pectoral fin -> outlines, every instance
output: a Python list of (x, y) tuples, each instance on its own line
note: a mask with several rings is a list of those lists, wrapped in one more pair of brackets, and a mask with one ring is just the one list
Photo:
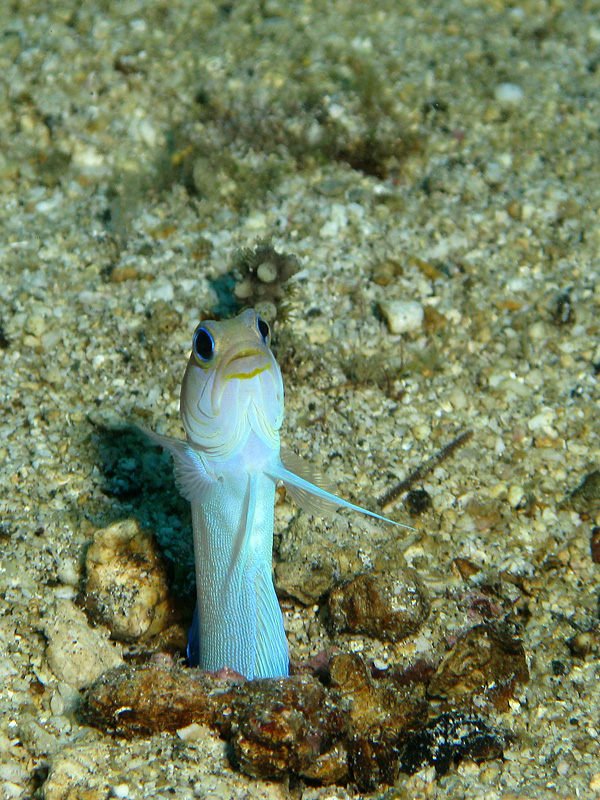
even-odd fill
[[(281, 455), (281, 463), (284, 469), (297, 479), (303, 481), (305, 485), (299, 485), (293, 484), (284, 477), (281, 478), (295, 503), (303, 510), (308, 513), (330, 519), (341, 505), (333, 493), (334, 486), (319, 469), (303, 459), (292, 451), (282, 448)], [(316, 495), (315, 489), (324, 491), (327, 496)]]
[(170, 452), (174, 461), (174, 469), (176, 484), (183, 497), (193, 503), (202, 503), (206, 500), (215, 482), (208, 474), (201, 457), (188, 443), (174, 438), (158, 434), (138, 424), (138, 429), (157, 444)]
[(274, 469), (269, 472), (270, 476), (276, 480), (281, 480), (293, 499), (301, 508), (309, 513), (327, 517), (340, 507), (347, 508), (398, 526), (413, 530), (412, 527), (380, 515), (342, 499), (320, 485), (325, 482), (318, 470), (313, 470), (310, 465), (294, 454), (283, 453), (283, 460)]

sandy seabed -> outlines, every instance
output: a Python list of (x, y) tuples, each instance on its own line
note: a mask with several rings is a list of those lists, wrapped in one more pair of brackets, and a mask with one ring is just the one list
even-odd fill
[[(170, 734), (122, 741), (81, 725), (75, 709), (91, 673), (121, 651), (95, 628), (69, 681), (50, 647), (80, 589), (85, 552), (95, 529), (131, 516), (154, 528), (181, 586), (190, 570), (189, 520), (171, 485), (166, 492), (143, 476), (126, 427), (134, 419), (179, 436), (178, 392), (193, 329), (201, 315), (226, 311), (239, 250), (265, 240), (301, 262), (274, 323), (275, 345), (287, 388), (283, 442), (322, 467), (342, 495), (376, 510), (376, 499), (467, 429), (473, 437), (419, 482), (432, 498), (428, 511), (409, 519), (400, 502), (388, 511), (417, 529), (407, 534), (352, 516), (307, 524), (313, 568), (333, 550), (370, 567), (383, 552), (416, 568), (431, 598), (431, 614), (419, 633), (394, 647), (354, 636), (335, 640), (384, 664), (441, 658), (445, 643), (481, 619), (481, 595), (510, 599), (530, 665), (530, 682), (493, 721), (511, 736), (502, 761), (461, 762), (441, 778), (428, 768), (375, 794), (387, 798), (577, 798), (600, 794), (597, 569), (590, 544), (600, 517), (597, 489), (575, 503), (563, 501), (599, 465), (598, 378), (600, 371), (600, 5), (595, 2), (352, 2), (176, 2), (18, 3), (5, 11), (0, 48), (0, 300), (2, 357), (0, 435), (0, 789), (1, 798), (284, 798), (352, 798), (353, 787), (315, 788), (252, 780), (231, 770), (223, 744), (210, 730), (191, 743)], [(292, 658), (306, 659), (331, 642), (315, 607), (287, 599), (284, 608)], [(282, 501), (275, 510), (279, 556), (308, 558), (293, 505)], [(408, 317), (393, 301), (413, 302)], [(472, 564), (468, 579), (455, 564)]]

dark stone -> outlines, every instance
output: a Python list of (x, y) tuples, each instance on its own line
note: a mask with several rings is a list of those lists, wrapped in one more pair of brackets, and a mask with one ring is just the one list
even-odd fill
[(524, 684), (529, 680), (529, 674), (524, 649), (520, 641), (512, 637), (508, 631), (488, 624), (481, 624), (472, 628), (459, 637), (451, 649), (444, 657), (428, 686), (428, 696), (447, 700), (454, 704), (471, 704), (475, 698), (491, 701), (499, 710), (506, 710), (509, 699), (513, 696), (517, 684)]
[(381, 671), (375, 679), (364, 660), (356, 654), (340, 653), (331, 657), (329, 673), (330, 690), (347, 706), (350, 721), (349, 726), (351, 733), (362, 735), (381, 726), (386, 726), (398, 736), (405, 736), (410, 731), (424, 724), (426, 709), (425, 692), (423, 684), (405, 683), (395, 670)]
[(348, 758), (354, 780), (361, 791), (372, 791), (382, 784), (392, 785), (396, 780), (399, 770), (399, 762), (401, 753), (403, 749), (403, 741), (395, 731), (388, 729), (385, 725), (373, 728), (363, 735), (356, 735), (350, 743)]
[(423, 729), (412, 736), (406, 745), (399, 764), (400, 771), (413, 774), (428, 765), (433, 765), (439, 775), (446, 774), (452, 762), (456, 762), (462, 758), (469, 757), (478, 762), (503, 756), (504, 737), (497, 736), (479, 717), (448, 713), (432, 719)]
[(428, 492), (424, 488), (410, 490), (404, 501), (405, 506), (410, 515), (420, 515), (429, 509), (431, 505), (431, 498)]
[(429, 602), (415, 570), (407, 568), (390, 574), (365, 573), (342, 585), (335, 587), (330, 591), (328, 602), (332, 628), (336, 631), (365, 634), (381, 640), (400, 641), (417, 631), (429, 614)]
[(596, 469), (586, 475), (581, 483), (575, 489), (564, 502), (568, 506), (581, 515), (591, 515), (600, 509), (600, 470)]
[(564, 326), (573, 325), (576, 318), (570, 294), (570, 289), (558, 295), (555, 300), (554, 305), (551, 311), (551, 320), (554, 325), (559, 326)]
[(383, 783), (392, 783), (397, 775), (399, 758), (405, 741), (425, 724), (427, 715), (424, 684), (411, 685), (401, 681), (393, 670), (383, 672), (377, 680), (358, 655), (340, 654), (332, 657), (326, 672), (327, 686), (310, 674), (297, 675), (290, 678), (250, 681), (223, 672), (214, 674), (184, 668), (164, 656), (142, 667), (128, 665), (107, 672), (90, 688), (85, 699), (83, 713), (85, 722), (119, 735), (144, 734), (178, 730), (194, 722), (214, 727), (230, 743), (232, 760), (239, 769), (254, 777), (278, 778), (291, 775), (320, 784), (343, 783), (351, 780), (365, 790)]
[(600, 564), (600, 527), (594, 527), (592, 530), (590, 540), (590, 546), (592, 562), (596, 564)]
[(557, 659), (551, 661), (552, 675), (559, 677), (567, 674), (567, 668), (563, 662)]

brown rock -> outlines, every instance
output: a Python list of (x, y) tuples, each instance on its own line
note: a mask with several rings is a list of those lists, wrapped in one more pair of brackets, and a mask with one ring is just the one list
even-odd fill
[(122, 267), (115, 266), (110, 272), (110, 280), (115, 283), (119, 283), (140, 277), (140, 272), (135, 266), (120, 266)]
[(441, 698), (453, 704), (470, 704), (475, 698), (483, 698), (491, 702), (500, 710), (504, 710), (517, 685), (526, 683), (530, 677), (522, 644), (505, 630), (486, 624), (481, 624), (472, 628), (458, 638), (451, 650), (447, 653), (430, 681), (427, 692), (430, 697)]
[(332, 656), (329, 667), (329, 682), (331, 687), (341, 698), (346, 700), (353, 725), (355, 729), (364, 730), (374, 721), (377, 710), (373, 702), (375, 687), (364, 660), (358, 655), (347, 653), (340, 653)]
[(294, 518), (283, 532), (278, 550), (278, 560), (275, 566), (275, 584), (278, 593), (286, 594), (306, 605), (311, 605), (320, 601), (337, 582), (346, 580), (357, 574), (362, 569), (362, 563), (357, 553), (333, 543), (327, 527), (313, 521), (309, 515), (303, 514)]
[(92, 619), (107, 626), (113, 638), (122, 641), (146, 640), (164, 630), (170, 622), (170, 608), (167, 577), (152, 536), (140, 529), (136, 520), (130, 519), (119, 522), (97, 531), (86, 557), (86, 569), (85, 608)]
[(399, 761), (403, 746), (403, 739), (397, 736), (396, 732), (384, 725), (374, 728), (363, 734), (356, 735), (349, 745), (348, 759), (351, 772), (359, 789), (366, 792), (374, 790), (381, 784), (392, 785), (396, 780), (399, 770)]
[(333, 657), (330, 666), (330, 679), (331, 687), (349, 707), (348, 763), (354, 780), (361, 790), (368, 791), (382, 783), (393, 784), (397, 776), (399, 761), (404, 741), (426, 723), (427, 710), (423, 685), (403, 685), (397, 681), (395, 673), (382, 673), (378, 680), (372, 677), (364, 661), (358, 655), (342, 653)]
[(311, 605), (319, 600), (331, 587), (334, 582), (334, 565), (326, 563), (307, 571), (305, 562), (284, 561), (276, 564), (275, 569), (275, 582), (278, 591), (295, 599), (305, 605)]
[(326, 784), (345, 779), (348, 772), (346, 751), (341, 740), (347, 729), (347, 713), (319, 681), (307, 675), (283, 679), (246, 681), (184, 668), (164, 657), (142, 667), (128, 666), (108, 671), (89, 689), (84, 706), (85, 722), (122, 735), (131, 732), (146, 734), (163, 731), (177, 731), (193, 723), (212, 726), (231, 742), (234, 761), (247, 774), (257, 777), (280, 777), (287, 774), (304, 776)]
[(299, 675), (284, 679), (245, 681), (183, 668), (164, 656), (145, 666), (128, 665), (107, 672), (88, 690), (83, 713), (86, 722), (120, 735), (182, 730), (192, 723), (214, 727), (230, 742), (233, 761), (246, 774), (257, 777), (279, 777), (295, 775), (320, 784), (341, 783), (353, 780), (364, 788), (393, 782), (397, 772), (399, 756), (403, 741), (426, 723), (426, 708), (423, 685), (410, 686), (397, 683), (393, 672), (375, 680), (360, 656), (343, 654), (331, 660), (330, 687), (326, 687), (312, 675)]
[(332, 543), (326, 528), (324, 530), (307, 515), (300, 515), (293, 519), (282, 535), (278, 556), (280, 560), (275, 564), (275, 583), (277, 591), (294, 598), (305, 605), (311, 605), (320, 601), (336, 583), (349, 579), (355, 575), (363, 568), (363, 563), (356, 552)]
[(432, 306), (425, 306), (424, 313), (425, 311), (424, 326), (426, 331), (431, 334), (436, 333), (440, 330), (447, 327), (448, 323), (448, 319), (436, 309)]
[(591, 515), (600, 510), (600, 469), (595, 469), (584, 477), (583, 481), (580, 484), (563, 502), (581, 515)]
[(235, 686), (231, 679), (223, 678), (197, 670), (186, 669), (176, 664), (169, 658), (162, 657), (153, 662), (140, 667), (128, 665), (107, 671), (90, 688), (85, 699), (84, 714), (86, 722), (114, 733), (123, 734), (131, 732), (146, 734), (164, 731), (175, 731), (192, 723), (204, 724), (216, 727), (222, 732), (229, 732)]
[(373, 266), (371, 277), (372, 281), (381, 286), (386, 286), (393, 282), (397, 277), (403, 274), (403, 266), (398, 260), (392, 258), (386, 259)]
[(335, 631), (365, 634), (381, 640), (399, 641), (416, 632), (429, 614), (429, 602), (414, 570), (407, 568), (391, 574), (366, 573), (358, 576), (349, 582), (336, 587), (329, 592), (329, 610), (332, 626)]
[(316, 758), (313, 764), (304, 769), (301, 776), (309, 781), (325, 785), (336, 784), (345, 784), (349, 776), (348, 755), (346, 747), (343, 742), (338, 742), (326, 752)]
[(240, 686), (236, 693), (232, 743), (234, 758), (244, 772), (255, 777), (280, 777), (289, 773), (315, 777), (319, 775), (322, 783), (332, 783), (348, 771), (340, 761), (343, 751), (335, 747), (337, 740), (344, 734), (346, 727), (346, 716), (336, 705), (335, 700), (317, 680), (310, 676), (297, 676), (286, 679), (253, 681)]
[(452, 560), (452, 566), (453, 572), (457, 573), (463, 580), (467, 580), (480, 571), (480, 567), (468, 558), (457, 557)]
[[(430, 669), (407, 671), (373, 669), (356, 654), (336, 653), (325, 666), (324, 684), (313, 675), (304, 674), (285, 679), (247, 681), (234, 675), (214, 674), (184, 668), (165, 656), (141, 667), (127, 665), (107, 672), (88, 690), (84, 711), (85, 721), (117, 734), (181, 731), (192, 724), (213, 726), (229, 742), (232, 761), (247, 775), (265, 778), (299, 777), (320, 785), (355, 782), (361, 791), (369, 791), (382, 784), (393, 784), (400, 769), (411, 773), (430, 763), (443, 774), (452, 762), (468, 755), (477, 761), (501, 755), (504, 740), (470, 709), (450, 709), (477, 695), (497, 698), (485, 690), (494, 680), (503, 692), (523, 677), (522, 648), (506, 634), (482, 625), (467, 632), (455, 645), (430, 682), (430, 694), (447, 698), (450, 710), (427, 722), (429, 708), (425, 688)], [(501, 660), (509, 665), (502, 671)]]
[(596, 564), (600, 564), (600, 527), (594, 527), (592, 530), (590, 540), (590, 546), (592, 562)]

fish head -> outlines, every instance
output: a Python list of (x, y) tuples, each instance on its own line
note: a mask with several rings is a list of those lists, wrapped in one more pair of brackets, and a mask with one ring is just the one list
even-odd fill
[(270, 330), (268, 324), (252, 309), (247, 309), (231, 320), (201, 322), (194, 333), (191, 353), (182, 384), (180, 400), (181, 415), (188, 441), (203, 451), (208, 458), (223, 459), (231, 457), (244, 447), (253, 432), (267, 448), (279, 450), (279, 432), (283, 416), (283, 385), (280, 369), (270, 349)]

